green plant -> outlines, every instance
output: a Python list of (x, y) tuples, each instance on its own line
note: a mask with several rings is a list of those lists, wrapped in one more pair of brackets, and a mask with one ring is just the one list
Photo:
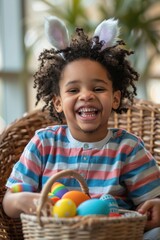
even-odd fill
[(157, 0), (113, 0), (113, 6), (107, 5), (108, 1), (105, 1), (105, 4), (100, 3), (98, 7), (101, 14), (102, 20), (105, 16), (110, 17), (114, 16), (120, 20), (121, 26), (121, 31), (123, 38), (131, 48), (135, 50), (135, 57), (131, 60), (133, 60), (134, 64), (138, 69), (141, 74), (141, 79), (147, 79), (151, 75), (150, 67), (154, 59), (160, 52), (159, 44), (160, 34), (160, 29), (158, 30), (159, 25), (160, 27), (160, 18), (159, 11), (156, 11), (156, 9), (160, 8), (160, 2)]

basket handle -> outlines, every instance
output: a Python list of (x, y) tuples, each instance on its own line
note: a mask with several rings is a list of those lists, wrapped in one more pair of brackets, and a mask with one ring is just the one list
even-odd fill
[(51, 177), (49, 179), (45, 184), (41, 192), (41, 194), (40, 198), (38, 202), (37, 211), (37, 215), (39, 224), (42, 225), (40, 220), (41, 212), (42, 209), (44, 205), (47, 200), (48, 196), (48, 194), (51, 188), (53, 183), (57, 181), (58, 179), (69, 176), (70, 177), (75, 178), (79, 183), (82, 191), (89, 196), (89, 190), (87, 185), (83, 177), (77, 172), (73, 170), (67, 169), (69, 170), (63, 170), (57, 173)]

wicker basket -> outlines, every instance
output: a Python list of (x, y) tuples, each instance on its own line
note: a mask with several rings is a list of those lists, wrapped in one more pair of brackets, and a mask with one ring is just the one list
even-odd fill
[(121, 211), (122, 214), (125, 214), (121, 217), (116, 217), (112, 218), (105, 216), (87, 216), (81, 217), (79, 216), (71, 218), (59, 218), (59, 219), (52, 217), (41, 216), (42, 209), (47, 199), (47, 196), (53, 183), (62, 177), (74, 177), (79, 183), (83, 192), (89, 194), (87, 185), (81, 175), (74, 171), (70, 170), (65, 170), (58, 173), (49, 179), (42, 191), (40, 200), (37, 209), (37, 216), (33, 215), (25, 214), (21, 214), (22, 225), (24, 237), (24, 239), (31, 240), (49, 239), (64, 240), (72, 240), (70, 239), (82, 240), (86, 239), (89, 240), (93, 239), (100, 240), (106, 239), (113, 240), (139, 240), (143, 239), (144, 225), (145, 227), (146, 217), (136, 212), (130, 211)]

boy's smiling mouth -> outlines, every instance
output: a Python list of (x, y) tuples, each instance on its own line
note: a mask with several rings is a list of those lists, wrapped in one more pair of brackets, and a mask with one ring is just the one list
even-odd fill
[(81, 116), (83, 118), (89, 120), (87, 119), (92, 119), (96, 117), (99, 111), (97, 108), (91, 107), (83, 107), (79, 108), (77, 112), (78, 112), (79, 116)]

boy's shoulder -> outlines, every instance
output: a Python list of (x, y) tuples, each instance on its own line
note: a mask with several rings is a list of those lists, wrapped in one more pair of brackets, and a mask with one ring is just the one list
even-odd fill
[(54, 125), (52, 126), (48, 126), (45, 128), (38, 129), (35, 133), (37, 135), (42, 136), (46, 136), (61, 135), (66, 135), (66, 129), (68, 128), (67, 125)]
[(132, 133), (124, 129), (118, 128), (111, 128), (110, 130), (112, 133), (112, 138), (115, 139), (119, 139), (124, 140), (126, 139), (138, 142), (140, 141), (140, 142), (142, 141), (140, 137), (139, 136)]

